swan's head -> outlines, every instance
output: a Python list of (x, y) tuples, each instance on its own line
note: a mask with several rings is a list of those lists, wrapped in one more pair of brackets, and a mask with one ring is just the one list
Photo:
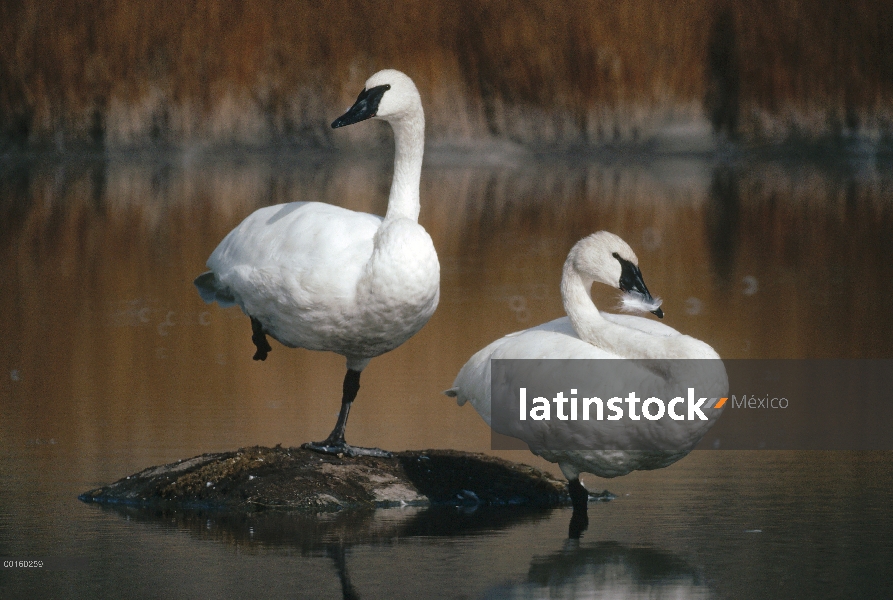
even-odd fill
[(661, 302), (660, 298), (653, 298), (643, 280), (636, 255), (626, 242), (614, 234), (604, 231), (599, 231), (579, 241), (572, 249), (566, 262), (585, 279), (596, 281), (618, 288), (623, 292), (622, 308), (633, 311), (651, 312), (662, 319), (663, 313), (660, 307)]
[(421, 113), (421, 100), (417, 89), (413, 81), (406, 75), (398, 70), (386, 69), (376, 73), (370, 77), (351, 108), (344, 114), (332, 123), (332, 129), (356, 123), (371, 118), (377, 118), (388, 121), (399, 120), (407, 116)]

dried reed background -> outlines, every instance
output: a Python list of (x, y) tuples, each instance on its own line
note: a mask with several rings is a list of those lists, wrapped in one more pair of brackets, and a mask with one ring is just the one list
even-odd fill
[(463, 147), (508, 142), (541, 148), (644, 144), (668, 131), (709, 134), (711, 128), (724, 136), (754, 142), (862, 140), (889, 147), (893, 129), (893, 4), (885, 0), (690, 0), (668, 3), (661, 0), (442, 0), (438, 1), (300, 0), (5, 0), (0, 6), (0, 143), (8, 148), (123, 148), (219, 146), (270, 146), (325, 147), (381, 141), (382, 128), (367, 127), (334, 136), (327, 125), (357, 94), (368, 74), (390, 66), (411, 73), (424, 96), (431, 144)]

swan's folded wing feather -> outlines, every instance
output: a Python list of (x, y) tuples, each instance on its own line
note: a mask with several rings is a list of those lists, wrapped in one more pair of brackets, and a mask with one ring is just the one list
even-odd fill
[(247, 296), (259, 294), (259, 287), (277, 295), (287, 289), (287, 295), (300, 303), (302, 298), (343, 298), (352, 295), (361, 271), (372, 253), (374, 237), (382, 219), (376, 216), (352, 211), (328, 204), (296, 202), (262, 208), (250, 215), (226, 236), (208, 260), (208, 266), (216, 275), (218, 286), (227, 290), (230, 296), (241, 304)]
[(654, 336), (669, 337), (683, 335), (673, 328), (653, 318), (648, 318), (632, 315), (601, 312), (600, 314), (607, 320), (616, 324), (631, 328)]
[(529, 329), (509, 334), (493, 342), (472, 356), (461, 369), (454, 382), (454, 387), (446, 391), (446, 395), (457, 398), (457, 403), (461, 406), (470, 401), (480, 415), (490, 424), (490, 403), (491, 359), (576, 359), (580, 358), (601, 359), (613, 359), (618, 357), (579, 339), (567, 316)]

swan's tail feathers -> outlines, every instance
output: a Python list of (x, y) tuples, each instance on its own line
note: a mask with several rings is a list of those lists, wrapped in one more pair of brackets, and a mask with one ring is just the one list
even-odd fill
[(222, 286), (217, 279), (216, 275), (211, 270), (202, 274), (195, 279), (194, 283), (202, 299), (207, 303), (211, 303), (218, 302), (221, 307), (226, 307), (236, 305), (235, 299), (226, 287)]
[(462, 407), (467, 401), (467, 397), (460, 396), (460, 388), (454, 387), (443, 392), (444, 395), (449, 397), (456, 398), (457, 404)]

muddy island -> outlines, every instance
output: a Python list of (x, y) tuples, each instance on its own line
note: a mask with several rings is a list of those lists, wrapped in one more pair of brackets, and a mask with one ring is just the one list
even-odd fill
[(304, 449), (278, 447), (249, 447), (229, 452), (207, 454), (144, 470), (79, 496), (84, 502), (165, 508), (198, 509), (221, 509), (229, 511), (292, 510), (311, 512), (330, 512), (348, 508), (443, 505), (556, 507), (570, 505), (566, 482), (532, 467), (481, 454), (447, 450), (408, 451), (395, 453), (392, 458), (330, 456)]

